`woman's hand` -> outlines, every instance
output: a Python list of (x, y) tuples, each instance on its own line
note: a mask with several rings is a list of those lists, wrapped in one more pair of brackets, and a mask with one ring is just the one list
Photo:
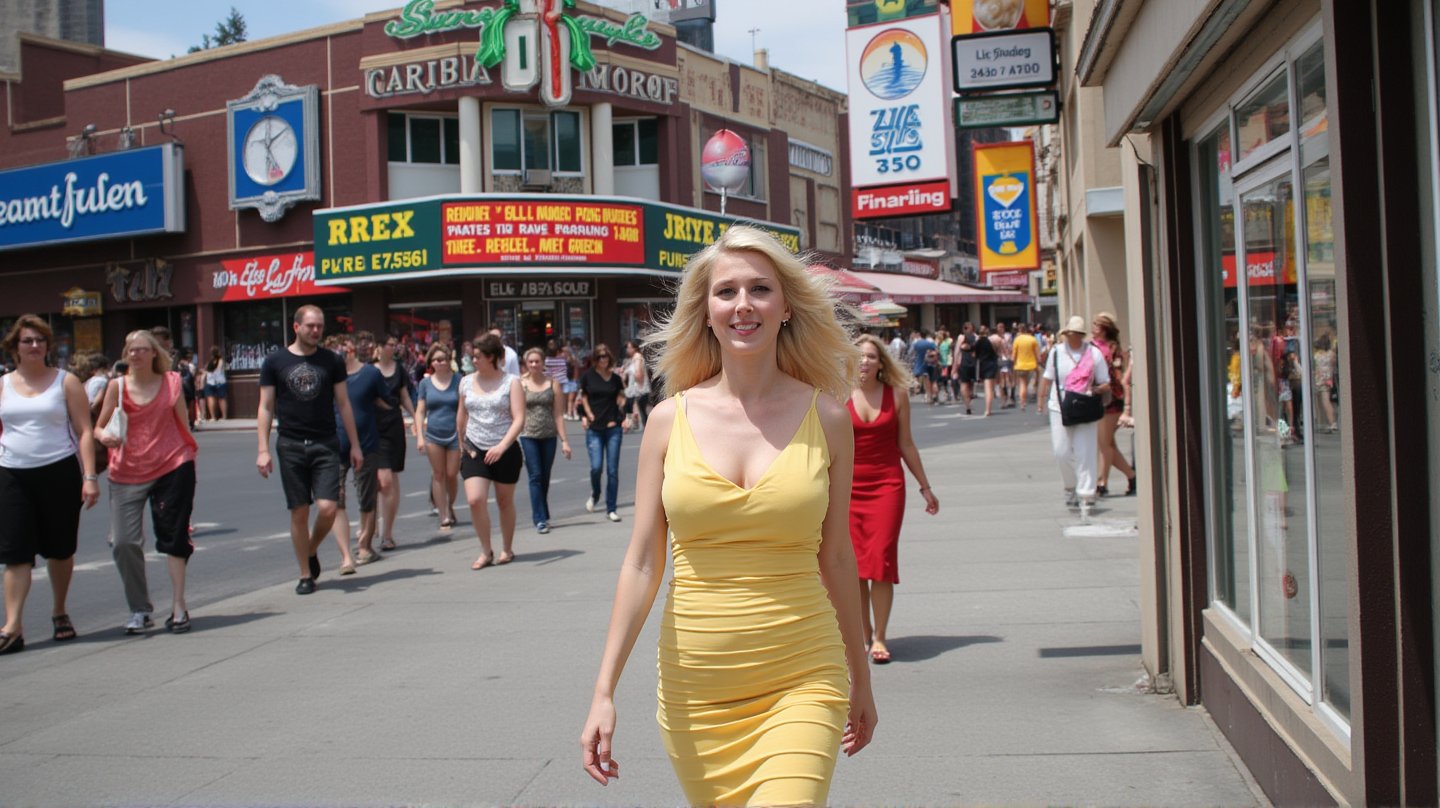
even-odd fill
[(561, 450), (564, 456), (567, 460), (572, 458), (572, 451), (567, 439), (562, 438), (561, 443)]
[(928, 487), (921, 490), (921, 493), (926, 503), (926, 509), (927, 514), (933, 515), (937, 513), (939, 508), (939, 502), (932, 490)]
[(91, 508), (97, 504), (100, 495), (100, 491), (98, 481), (92, 480), (85, 480), (82, 485), (82, 501), (85, 509)]
[(495, 446), (486, 451), (484, 457), (484, 462), (488, 465), (493, 465), (499, 462), (506, 452), (510, 448), (502, 443)]
[(423, 435), (417, 437), (416, 445), (419, 452), (424, 453), (426, 448), (426, 443), (424, 439)]
[(597, 695), (592, 702), (592, 706), (580, 739), (583, 767), (590, 776), (602, 785), (608, 785), (609, 780), (620, 778), (619, 766), (612, 756), (612, 742), (616, 721), (616, 712), (612, 698)]
[(858, 687), (852, 686), (850, 696), (850, 708), (846, 727), (842, 739), (842, 750), (848, 756), (853, 756), (870, 743), (879, 720), (873, 699), (873, 695), (868, 683)]

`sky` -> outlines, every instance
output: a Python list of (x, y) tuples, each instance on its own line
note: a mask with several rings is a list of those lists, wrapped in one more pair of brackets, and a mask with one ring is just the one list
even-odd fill
[[(404, 0), (236, 0), (230, 3), (189, 0), (109, 0), (105, 4), (107, 48), (158, 58), (183, 55), (191, 45), (198, 45), (203, 34), (211, 33), (232, 5), (244, 16), (251, 41), (362, 16), (368, 12), (403, 7)], [(829, 0), (829, 13), (815, 13), (820, 3), (783, 0), (716, 0), (715, 52), (738, 62), (751, 63), (753, 54), (751, 29), (758, 28), (753, 46), (768, 49), (773, 67), (842, 92), (846, 90), (844, 60), (845, 13), (842, 4)]]

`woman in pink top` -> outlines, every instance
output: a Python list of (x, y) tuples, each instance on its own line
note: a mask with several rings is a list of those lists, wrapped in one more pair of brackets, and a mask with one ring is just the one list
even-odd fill
[(126, 337), (124, 352), (130, 368), (125, 376), (109, 383), (98, 423), (106, 425), (119, 405), (129, 421), (123, 443), (101, 432), (101, 440), (110, 450), (110, 499), (112, 518), (113, 556), (122, 580), (131, 615), (124, 628), (126, 634), (141, 634), (153, 624), (144, 560), (143, 511), (149, 501), (157, 549), (167, 555), (172, 586), (172, 613), (164, 624), (173, 634), (189, 631), (190, 621), (184, 595), (187, 563), (194, 549), (188, 533), (196, 482), (195, 461), (197, 445), (189, 430), (180, 373), (172, 372), (169, 355), (151, 332), (137, 329)]

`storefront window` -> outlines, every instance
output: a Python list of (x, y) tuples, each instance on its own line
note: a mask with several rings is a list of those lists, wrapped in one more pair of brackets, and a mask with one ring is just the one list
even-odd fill
[(258, 372), (265, 356), (287, 343), (291, 332), (285, 326), (288, 321), (282, 299), (272, 299), (253, 302), (228, 304), (223, 307), (225, 348), (229, 370), (237, 372)]
[(658, 165), (658, 142), (657, 121), (653, 117), (639, 120), (619, 122), (612, 126), (613, 161), (615, 166)]
[(495, 170), (506, 171), (519, 171), (521, 167), (520, 124), (519, 110), (510, 109), (497, 109), (492, 111), (492, 130), (491, 137), (492, 163)]
[(524, 117), (523, 139), (524, 165), (525, 169), (549, 169), (551, 165), (550, 158), (550, 120), (547, 114), (527, 113)]
[[(1329, 707), (1316, 711), (1342, 734), (1350, 706), (1349, 645), (1350, 553), (1338, 393), (1344, 339), (1336, 309), (1337, 282), (1325, 109), (1325, 65), (1318, 27), (1302, 37), (1305, 46), (1290, 48), (1286, 68), (1231, 108), (1231, 117), (1196, 143), (1201, 263), (1208, 277), (1207, 312), (1211, 414), (1209, 418), (1212, 600), (1227, 607), (1255, 634), (1254, 648), (1308, 701)], [(1232, 159), (1229, 132), (1235, 133), (1239, 156)], [(1301, 127), (1291, 127), (1291, 108), (1299, 110)]]
[(620, 340), (624, 341), (633, 339), (643, 344), (649, 331), (658, 319), (670, 313), (674, 307), (674, 299), (658, 299), (639, 301), (623, 301), (620, 305)]
[(1348, 719), (1350, 710), (1348, 576), (1350, 553), (1345, 517), (1344, 487), (1338, 385), (1341, 357), (1338, 348), (1339, 325), (1336, 307), (1336, 279), (1329, 160), (1325, 157), (1304, 168), (1306, 268), (1310, 321), (1309, 326), (1311, 391), (1309, 398), (1311, 449), (1314, 456), (1316, 530), (1320, 581), (1321, 652), (1324, 669), (1324, 701)]
[(1290, 107), (1286, 75), (1280, 74), (1235, 109), (1235, 121), (1239, 150), (1237, 161), (1244, 160), (1261, 147), (1287, 135), (1290, 130)]
[(459, 127), (457, 118), (432, 115), (409, 115), (389, 112), (387, 120), (387, 153), (389, 161), (420, 164), (442, 164), (459, 165)]
[(577, 173), (582, 172), (582, 156), (580, 126), (580, 116), (577, 112), (559, 111), (553, 113), (555, 140), (555, 166), (557, 171)]
[(1231, 154), (1228, 124), (1201, 141), (1197, 149), (1202, 224), (1201, 243), (1203, 254), (1201, 268), (1210, 300), (1210, 377), (1215, 380), (1209, 445), (1213, 453), (1213, 510), (1214, 600), (1227, 606), (1247, 623), (1250, 616), (1249, 510), (1246, 486), (1242, 384), (1242, 357), (1239, 338), (1239, 290), (1236, 280), (1236, 252), (1232, 190), (1229, 171)]

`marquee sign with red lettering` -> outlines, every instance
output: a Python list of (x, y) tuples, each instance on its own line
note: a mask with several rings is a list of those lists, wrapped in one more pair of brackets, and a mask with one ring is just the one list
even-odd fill
[(678, 274), (693, 253), (714, 242), (733, 223), (751, 224), (768, 230), (793, 252), (799, 252), (799, 230), (791, 226), (742, 220), (704, 210), (624, 198), (549, 194), (479, 195), (439, 197), (316, 211), (314, 215), (316, 285), (326, 286), (444, 275), (478, 275), (570, 270), (591, 274)]

